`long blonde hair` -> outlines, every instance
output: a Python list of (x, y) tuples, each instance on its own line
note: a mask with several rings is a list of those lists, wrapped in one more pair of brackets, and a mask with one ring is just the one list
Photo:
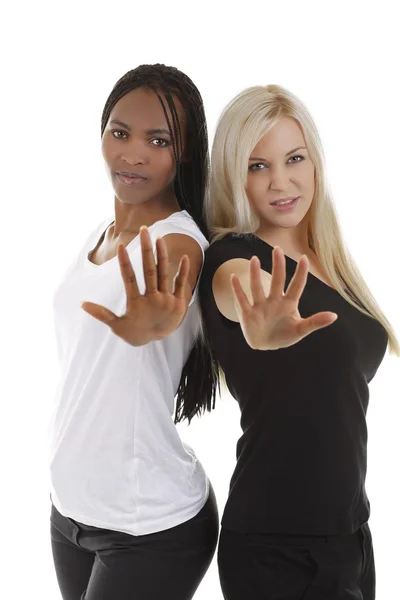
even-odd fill
[(316, 255), (338, 293), (347, 301), (363, 313), (376, 319), (387, 330), (390, 352), (400, 357), (400, 345), (392, 327), (375, 300), (344, 242), (336, 212), (325, 174), (323, 149), (316, 126), (306, 107), (295, 95), (278, 85), (249, 87), (234, 98), (225, 108), (218, 122), (212, 149), (210, 189), (205, 202), (206, 220), (214, 241), (229, 233), (255, 233), (260, 223), (248, 200), (245, 187), (247, 180), (249, 156), (259, 141), (281, 117), (294, 118), (302, 129), (308, 151), (315, 168), (315, 192), (309, 215), (308, 237), (309, 245)]

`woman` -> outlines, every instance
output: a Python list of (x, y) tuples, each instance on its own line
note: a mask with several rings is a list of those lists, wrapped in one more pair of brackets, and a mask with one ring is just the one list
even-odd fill
[(381, 312), (344, 245), (324, 174), (323, 156), (317, 130), (306, 108), (296, 97), (278, 85), (246, 89), (229, 104), (220, 118), (213, 146), (210, 199), (206, 206), (207, 220), (215, 239), (207, 251), (201, 284), (202, 308), (213, 353), (223, 372), (229, 390), (240, 405), (243, 434), (237, 445), (237, 462), (223, 519), (218, 555), (221, 582), (225, 599), (312, 600), (374, 598), (374, 569), (372, 545), (368, 526), (369, 504), (365, 491), (367, 429), (365, 419), (368, 402), (368, 385), (383, 359), (389, 338), (391, 349), (399, 355), (399, 345), (387, 320)]
[(52, 428), (51, 453), (51, 541), (57, 577), (64, 600), (152, 599), (191, 599), (213, 557), (217, 541), (218, 519), (214, 494), (203, 469), (192, 450), (182, 444), (173, 421), (174, 397), (177, 393), (176, 422), (211, 407), (213, 399), (211, 363), (196, 337), (198, 332), (197, 280), (208, 244), (202, 210), (208, 165), (207, 132), (202, 98), (191, 80), (177, 69), (160, 65), (142, 65), (124, 75), (116, 84), (105, 105), (101, 125), (103, 157), (115, 192), (114, 217), (105, 220), (92, 232), (55, 294), (56, 328), (62, 374)]

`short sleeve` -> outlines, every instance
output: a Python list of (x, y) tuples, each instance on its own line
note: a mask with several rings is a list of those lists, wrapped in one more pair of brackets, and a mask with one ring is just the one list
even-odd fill
[(157, 237), (164, 237), (170, 234), (179, 234), (186, 235), (194, 239), (199, 245), (202, 251), (203, 260), (204, 262), (204, 258), (205, 250), (208, 248), (209, 244), (205, 237), (203, 235), (200, 230), (196, 230), (193, 228), (187, 228), (181, 225), (179, 226), (172, 223), (166, 223), (162, 224), (155, 229), (154, 244)]
[[(185, 210), (163, 221), (158, 222), (151, 235), (154, 253), (155, 251), (155, 245), (157, 237), (164, 237), (170, 234), (179, 234), (186, 235), (194, 239), (201, 248), (204, 266), (205, 252), (209, 245), (209, 243), (195, 222)], [(190, 307), (197, 297), (199, 282), (202, 271), (201, 269), (197, 283), (188, 306)]]

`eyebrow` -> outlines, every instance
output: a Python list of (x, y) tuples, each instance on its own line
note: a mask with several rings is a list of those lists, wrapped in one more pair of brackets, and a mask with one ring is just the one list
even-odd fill
[[(157, 128), (155, 129), (150, 129), (145, 132), (147, 135), (164, 134), (170, 136), (170, 134), (169, 130), (161, 128)], [(128, 130), (130, 133), (131, 129), (128, 124), (116, 119), (115, 119), (110, 122), (110, 124), (116, 124), (121, 126)]]
[(170, 134), (169, 130), (160, 128), (161, 129), (151, 129), (146, 131), (146, 134), (150, 135), (159, 134), (165, 134), (169, 136), (170, 136)]
[[(301, 149), (308, 149), (305, 147), (298, 147), (285, 154), (285, 156), (288, 156), (293, 153)], [(254, 161), (265, 161), (265, 159), (264, 158), (256, 157), (250, 157), (249, 160)]]

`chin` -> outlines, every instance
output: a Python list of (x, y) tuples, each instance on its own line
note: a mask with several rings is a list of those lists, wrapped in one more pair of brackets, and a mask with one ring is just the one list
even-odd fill
[(271, 226), (276, 227), (280, 227), (286, 229), (294, 228), (298, 226), (304, 220), (304, 216), (299, 217), (298, 215), (284, 215), (284, 214), (272, 219), (267, 217), (263, 217), (263, 221)]
[(148, 198), (148, 194), (144, 197), (143, 193), (138, 192), (138, 190), (127, 189), (127, 186), (122, 186), (124, 187), (117, 185), (113, 186), (115, 195), (118, 200), (122, 203), (127, 204), (139, 204), (146, 201)]
[(302, 221), (291, 224), (284, 224), (280, 223), (278, 226), (284, 229), (293, 229), (300, 225), (301, 222)]
[(290, 213), (280, 213), (271, 218), (271, 215), (266, 216), (265, 220), (270, 222), (278, 226), (285, 228), (292, 228), (296, 227), (301, 224), (308, 215), (309, 209), (306, 211), (302, 210), (301, 212), (295, 210)]
[(143, 199), (139, 197), (126, 197), (126, 196), (115, 191), (115, 195), (118, 201), (126, 205), (136, 205), (144, 203), (148, 199)]

